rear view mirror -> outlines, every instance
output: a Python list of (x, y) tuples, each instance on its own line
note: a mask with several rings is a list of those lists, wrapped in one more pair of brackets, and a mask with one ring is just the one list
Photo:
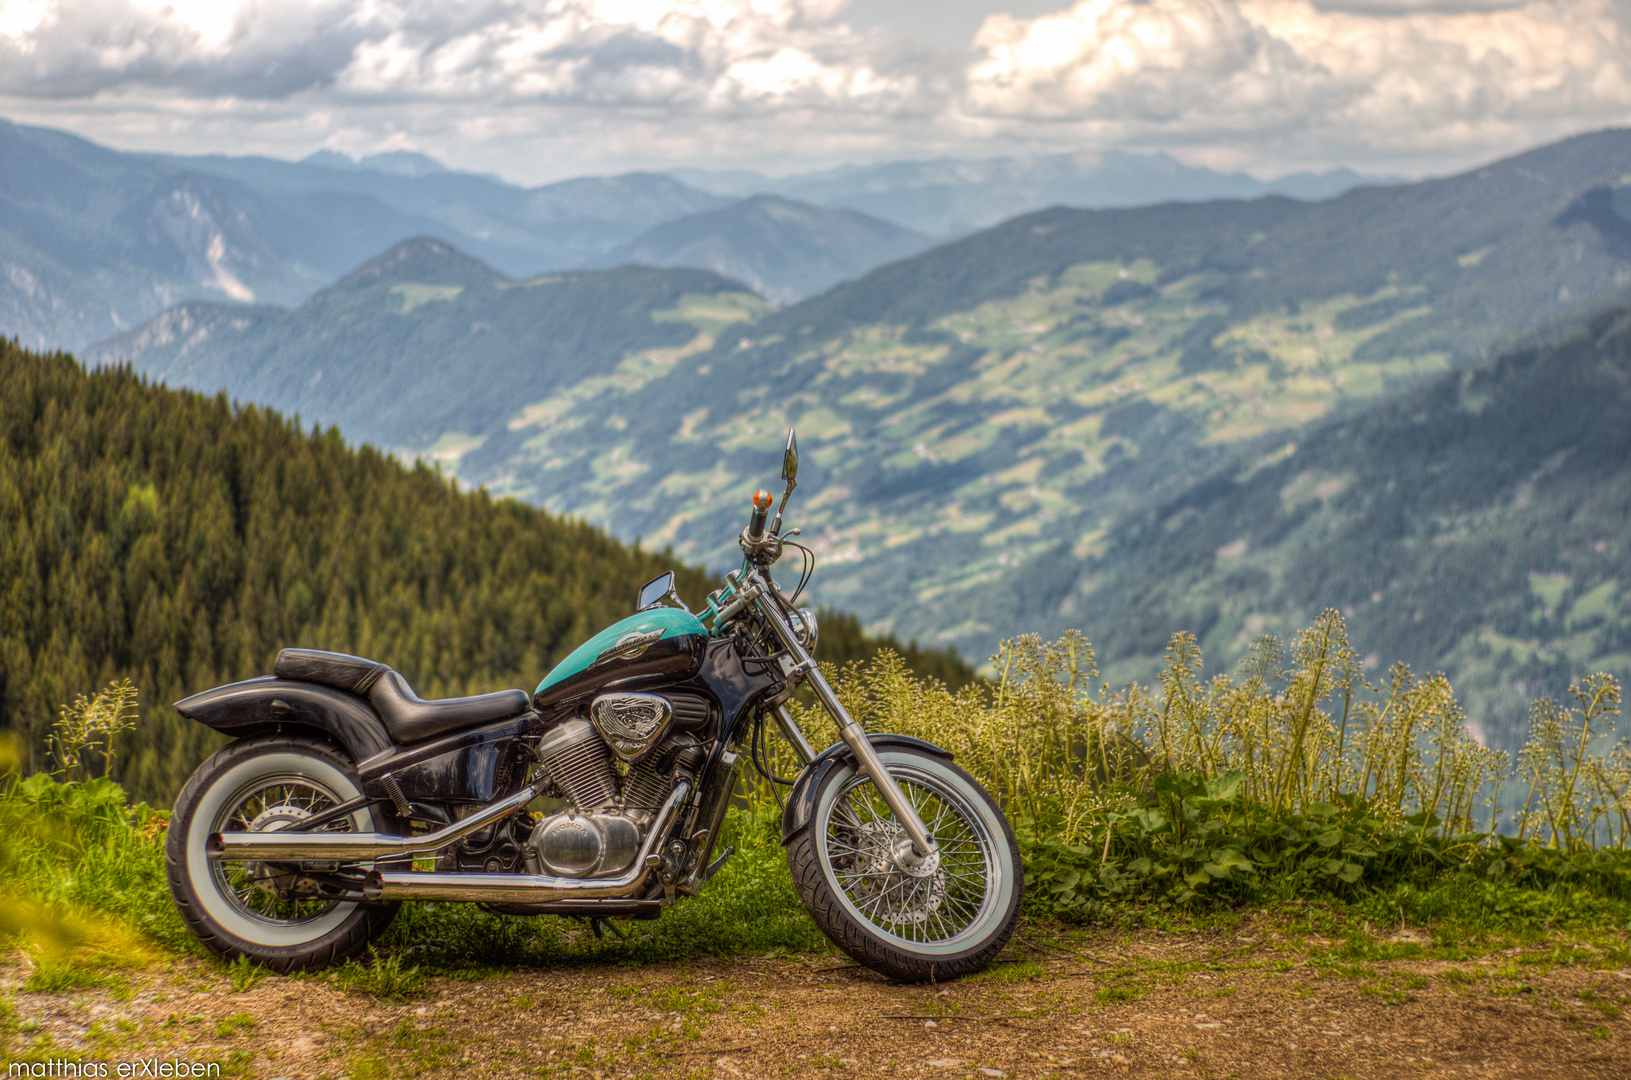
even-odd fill
[(781, 478), (789, 483), (789, 490), (795, 481), (798, 467), (798, 453), (794, 431), (790, 428), (784, 455), (784, 461)]
[(689, 610), (679, 598), (674, 572), (666, 572), (644, 585), (639, 592), (637, 603), (637, 611), (643, 611), (663, 605), (666, 600), (673, 599), (673, 605), (685, 610)]

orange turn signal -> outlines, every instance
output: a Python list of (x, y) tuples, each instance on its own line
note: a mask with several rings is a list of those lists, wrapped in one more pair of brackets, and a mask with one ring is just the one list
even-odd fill
[(753, 505), (756, 510), (768, 510), (772, 504), (773, 500), (772, 494), (768, 491), (764, 490), (756, 491), (753, 497)]

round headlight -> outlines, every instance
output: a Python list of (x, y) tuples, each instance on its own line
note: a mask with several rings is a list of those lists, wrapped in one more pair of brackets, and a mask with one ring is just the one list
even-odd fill
[(801, 608), (789, 614), (789, 622), (795, 636), (807, 651), (814, 652), (816, 646), (818, 631), (817, 619), (813, 611), (807, 608)]

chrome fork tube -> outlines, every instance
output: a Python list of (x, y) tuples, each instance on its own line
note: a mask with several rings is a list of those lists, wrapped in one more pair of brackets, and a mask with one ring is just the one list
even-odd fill
[[(792, 632), (772, 602), (761, 592), (752, 602), (762, 616), (770, 625), (794, 660), (794, 665), (785, 673), (791, 678), (803, 672), (816, 696), (838, 724), (840, 737), (855, 755), (860, 771), (869, 777), (890, 810), (906, 831), (917, 857), (926, 858), (938, 850), (921, 818), (887, 770), (869, 740), (865, 729), (849, 715), (807, 651)], [(798, 731), (789, 717), (783, 718), (784, 710), (778, 710), (777, 719), (785, 730)], [(810, 750), (807, 742), (799, 749), (802, 738), (794, 742), (796, 752), (802, 754)]]

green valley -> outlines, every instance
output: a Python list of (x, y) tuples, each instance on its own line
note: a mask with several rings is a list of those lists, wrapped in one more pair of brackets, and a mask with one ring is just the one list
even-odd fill
[(636, 390), (571, 390), (571, 419), (541, 403), (459, 466), (462, 475), (714, 562), (726, 558), (743, 494), (758, 483), (758, 463), (788, 425), (797, 425), (816, 467), (796, 512), (827, 562), (822, 596), (893, 629), (986, 656), (997, 637), (1034, 628), (1052, 617), (1021, 565), (1041, 557), (1091, 558), (1123, 517), (1141, 512), (1234, 454), (1479, 358), (1493, 338), (1611, 287), (1627, 273), (1616, 218), (1591, 210), (1631, 164), (1631, 136), (1612, 132), (1571, 141), (1446, 181), (1357, 191), (1321, 204), (1272, 199), (1095, 212), (1047, 210), (934, 250), (745, 325)]
[(175, 385), (212, 393), (225, 387), (238, 400), (259, 402), (342, 428), (347, 436), (387, 447), (425, 451), (437, 458), (469, 454), (494, 429), (542, 395), (631, 388), (690, 354), (710, 347), (718, 327), (765, 312), (769, 306), (744, 287), (705, 271), (628, 266), (611, 270), (558, 272), (516, 281), (432, 238), (399, 243), (294, 309), (196, 303), (172, 309), (146, 325), (81, 353), (91, 364), (115, 364), (131, 357), (140, 371)]
[[(790, 425), (798, 428), (808, 464), (790, 515), (822, 559), (818, 601), (857, 613), (868, 626), (985, 658), (1002, 636), (1074, 624), (1132, 660), (1148, 653), (1143, 624), (1179, 630), (1194, 610), (1131, 590), (1115, 607), (1088, 598), (1133, 526), (1199, 485), (1299, 444), (1311, 426), (1353, 416), (1427, 381), (1487, 363), (1492, 342), (1631, 280), (1631, 131), (1584, 135), (1446, 179), (1356, 190), (1316, 204), (1276, 197), (1097, 211), (1045, 209), (897, 263), (780, 310), (730, 282), (701, 272), (631, 268), (514, 282), (433, 241), (405, 244), (290, 313), (219, 308), (208, 332), (166, 330), (162, 319), (96, 351), (168, 380), (266, 402), (343, 428), (347, 436), (434, 457), (461, 477), (721, 569), (731, 563), (748, 493), (772, 479), (766, 465)], [(1262, 623), (1225, 604), (1208, 639), (1233, 641)], [(1390, 653), (1422, 666), (1450, 661), (1401, 644)], [(1310, 481), (1316, 501), (1336, 497), (1341, 476)], [(1313, 579), (1299, 612), (1323, 594)]]
[[(1040, 633), (1086, 628), (1113, 677), (1143, 675), (1156, 662), (1174, 626), (1195, 631), (1210, 656), (1228, 662), (1242, 656), (1258, 634), (1289, 636), (1321, 608), (1341, 608), (1375, 678), (1385, 660), (1406, 659), (1422, 670), (1449, 670), (1475, 724), (1504, 746), (1521, 740), (1530, 697), (1557, 693), (1588, 671), (1631, 677), (1631, 476), (1631, 295), (1623, 292), (1510, 344), (1489, 365), (1452, 373), (1349, 417), (1307, 427), (1281, 446), (1259, 441), (1260, 456), (1237, 458), (1143, 514), (1124, 519), (1103, 538), (1101, 552), (1079, 561), (1059, 551), (1022, 569), (1042, 597), (1031, 614)], [(998, 605), (1005, 599), (995, 590), (976, 603)]]

